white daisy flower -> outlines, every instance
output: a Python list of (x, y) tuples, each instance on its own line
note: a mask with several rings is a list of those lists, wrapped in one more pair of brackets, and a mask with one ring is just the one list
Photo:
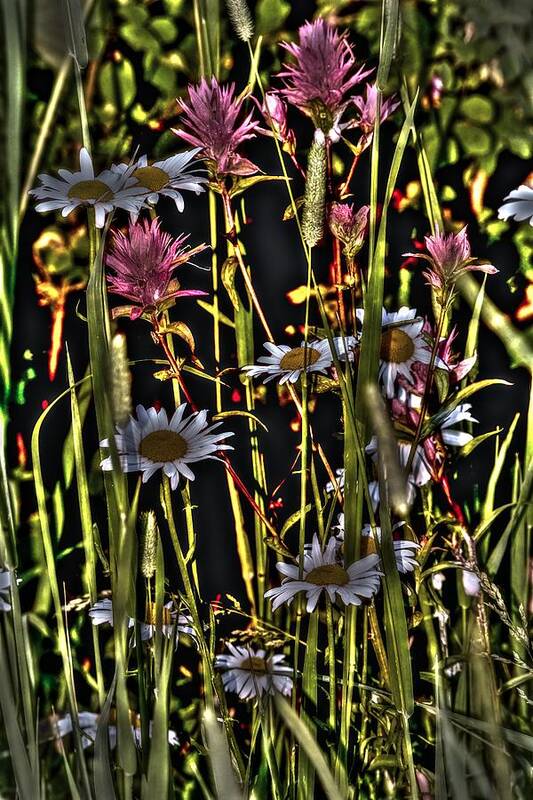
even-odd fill
[[(90, 608), (88, 613), (91, 619), (92, 624), (96, 626), (103, 624), (108, 624), (113, 627), (114, 622), (113, 619), (113, 610), (111, 598), (105, 598), (98, 601), (92, 606)], [(133, 620), (130, 619), (128, 623), (129, 627), (133, 624)]]
[(91, 157), (85, 148), (80, 149), (80, 171), (72, 172), (65, 169), (58, 169), (58, 179), (46, 174), (38, 175), (41, 185), (29, 192), (40, 202), (35, 206), (38, 213), (61, 209), (62, 216), (66, 218), (77, 206), (89, 206), (94, 208), (97, 228), (103, 227), (106, 214), (117, 208), (122, 209), (134, 215), (138, 215), (148, 194), (132, 175), (133, 165), (126, 169), (122, 174), (111, 170), (105, 170), (95, 176)]
[[(402, 574), (413, 572), (418, 565), (416, 555), (421, 546), (417, 541), (403, 540), (393, 540), (393, 546), (398, 572)], [(369, 524), (365, 524), (362, 529), (362, 536), (372, 540), (374, 539), (374, 530), (378, 541), (381, 542), (381, 529), (378, 525), (373, 530)], [(393, 527), (393, 530), (398, 527), (403, 526), (403, 523), (399, 523)], [(372, 543), (371, 547), (376, 547)]]
[[(97, 731), (98, 719), (98, 715), (94, 713), (85, 711), (78, 712), (79, 725), (81, 736), (82, 745), (84, 749), (94, 744)], [(73, 726), (71, 713), (67, 713), (61, 717), (53, 716), (51, 722), (53, 731), (56, 737), (62, 738), (73, 732)]]
[(363, 599), (370, 599), (379, 589), (381, 573), (378, 569), (379, 557), (375, 554), (367, 556), (355, 562), (345, 569), (339, 561), (338, 552), (338, 541), (332, 536), (323, 550), (315, 533), (311, 547), (304, 552), (303, 578), (299, 578), (299, 566), (280, 562), (276, 564), (277, 569), (284, 577), (280, 586), (267, 591), (264, 596), (273, 598), (272, 606), (273, 612), (284, 603), (290, 604), (297, 594), (305, 591), (307, 599), (307, 611), (312, 612), (316, 607), (322, 591), (326, 591), (331, 601), (335, 602), (336, 595), (347, 605), (360, 605)]
[[(416, 487), (423, 486), (431, 480), (431, 473), (423, 447), (419, 444), (416, 449), (411, 467), (411, 473), (407, 478), (407, 491), (408, 499), (414, 496), (413, 493)], [(398, 440), (399, 457), (400, 465), (405, 468), (409, 459), (411, 448), (411, 442), (402, 440)], [(377, 461), (377, 437), (373, 436), (369, 443), (365, 449), (375, 463)], [(379, 498), (379, 485), (377, 490)]]
[[(203, 184), (207, 183), (207, 178), (188, 171), (188, 167), (199, 152), (201, 148), (195, 148), (149, 164), (146, 155), (141, 156), (135, 164), (131, 173), (145, 192), (149, 192), (146, 199), (149, 204), (154, 205), (158, 202), (160, 195), (168, 196), (174, 201), (178, 211), (183, 212), (185, 204), (181, 191), (193, 191), (197, 195), (204, 191)], [(130, 169), (130, 165), (122, 163), (111, 167), (113, 171), (123, 175)]]
[[(424, 321), (417, 317), (416, 309), (410, 309), (404, 306), (400, 308), (398, 312), (388, 312), (382, 309), (382, 331), (380, 347), (380, 360), (379, 377), (383, 382), (385, 393), (388, 398), (393, 398), (395, 394), (395, 382), (398, 375), (402, 375), (408, 380), (412, 379), (411, 368), (417, 361), (429, 365), (431, 358), (431, 352), (422, 334)], [(356, 315), (359, 321), (363, 324), (364, 316), (364, 309), (356, 309)], [(440, 359), (437, 359), (437, 365), (440, 366)]]
[[(306, 344), (303, 341), (300, 347), (292, 348), (286, 345), (278, 345), (268, 342), (263, 343), (265, 348), (271, 355), (258, 357), (258, 365), (249, 365), (242, 368), (249, 378), (264, 374), (268, 375), (262, 383), (277, 379), (280, 384), (295, 383), (304, 371), (308, 373), (314, 372), (324, 374), (333, 364), (330, 346), (327, 339)], [(344, 348), (338, 348), (343, 352)]]
[[(163, 606), (162, 623), (162, 632), (165, 637), (170, 638), (174, 632), (177, 646), (180, 634), (185, 634), (196, 640), (196, 635), (190, 615), (185, 613), (178, 613), (172, 600)], [(140, 627), (142, 641), (146, 641), (152, 638), (156, 631), (156, 607), (155, 603), (149, 603), (146, 608), (145, 621), (141, 622)]]
[[(335, 472), (336, 479), (339, 490), (343, 492), (344, 488), (345, 478), (345, 468), (338, 468)], [(328, 494), (332, 493), (337, 490), (334, 486), (332, 481), (327, 481), (325, 489)]]
[[(162, 623), (162, 633), (169, 639), (175, 631), (176, 645), (177, 646), (180, 634), (185, 634), (196, 640), (196, 633), (190, 615), (186, 613), (178, 613), (174, 606), (174, 601), (169, 601), (163, 606)], [(108, 624), (114, 626), (112, 601), (109, 597), (96, 602), (90, 609), (89, 614), (93, 625)], [(156, 608), (155, 603), (147, 603), (145, 618), (140, 624), (141, 640), (146, 641), (152, 638), (156, 631)], [(128, 628), (132, 628), (135, 624), (135, 620), (128, 616)]]
[(449, 413), (440, 425), (440, 431), (442, 439), (444, 443), (451, 446), (462, 447), (472, 440), (473, 436), (469, 433), (452, 428), (451, 426), (461, 422), (467, 421), (474, 423), (479, 422), (470, 414), (471, 404), (459, 404), (454, 410)]
[(215, 666), (223, 671), (222, 678), (224, 689), (228, 692), (236, 692), (241, 700), (247, 700), (260, 697), (264, 694), (274, 694), (276, 691), (284, 695), (290, 695), (293, 687), (292, 670), (285, 662), (285, 656), (281, 654), (267, 656), (264, 649), (255, 650), (249, 647), (236, 646), (228, 642), (227, 646), (230, 653), (216, 656)]
[(433, 588), (437, 591), (442, 591), (443, 587), (446, 577), (443, 572), (432, 573), (431, 580)]
[[(178, 406), (169, 422), (165, 409), (157, 410), (153, 407), (146, 409), (141, 405), (136, 407), (137, 419), (131, 417), (125, 426), (117, 426), (118, 433), (115, 438), (121, 466), (124, 472), (142, 472), (144, 483), (160, 469), (169, 477), (172, 489), (176, 489), (181, 475), (190, 481), (195, 478), (189, 464), (208, 459), (217, 459), (216, 453), (221, 450), (234, 449), (222, 441), (233, 435), (233, 432), (213, 433), (222, 423), (207, 426), (207, 410), (195, 412), (184, 418), (187, 403)], [(106, 471), (114, 469), (110, 455), (101, 462), (101, 468)], [(108, 440), (103, 440), (100, 446), (109, 447)]]
[[(96, 738), (99, 715), (95, 713), (83, 711), (78, 713), (79, 726), (82, 737), (82, 745), (84, 749), (94, 744)], [(57, 717), (52, 718), (52, 727), (56, 737), (62, 738), (73, 732), (73, 726), (71, 714), (67, 713), (61, 717)], [(137, 746), (141, 747), (141, 730), (140, 719), (137, 715), (131, 729)], [(117, 731), (116, 726), (112, 724), (108, 726), (109, 745), (112, 750), (116, 747), (117, 739)], [(170, 746), (179, 746), (179, 739), (175, 731), (169, 729), (168, 734), (168, 742)], [(149, 736), (152, 737), (153, 723), (151, 720), (149, 726)]]
[(472, 597), (479, 595), (481, 586), (479, 577), (473, 572), (465, 569), (462, 570), (462, 582), (464, 591), (467, 596)]
[(0, 611), (6, 612), (11, 610), (11, 606), (10, 601), (11, 597), (10, 593), (11, 583), (11, 574), (9, 570), (2, 569), (0, 572)]
[(529, 218), (529, 224), (533, 227), (533, 188), (522, 184), (519, 188), (512, 191), (504, 198), (504, 204), (498, 209), (498, 218), (506, 220), (513, 217), (516, 221), (523, 221)]

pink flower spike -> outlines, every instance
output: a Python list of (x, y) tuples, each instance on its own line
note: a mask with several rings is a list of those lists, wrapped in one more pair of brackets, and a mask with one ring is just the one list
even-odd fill
[(471, 256), (471, 250), (467, 234), (467, 226), (457, 233), (446, 234), (437, 229), (436, 234), (425, 237), (426, 248), (430, 255), (419, 253), (404, 253), (405, 257), (421, 258), (428, 262), (430, 266), (423, 272), (426, 282), (435, 289), (442, 299), (446, 295), (454, 291), (455, 285), (462, 275), (471, 271), (478, 271), (488, 274), (494, 274), (499, 271), (491, 264), (477, 262), (477, 259)]
[(221, 86), (214, 76), (209, 82), (205, 78), (196, 86), (188, 85), (188, 101), (178, 99), (182, 112), (180, 120), (184, 129), (173, 129), (175, 134), (194, 146), (201, 148), (201, 156), (206, 158), (212, 172), (217, 175), (250, 175), (258, 172), (258, 167), (238, 153), (238, 148), (244, 141), (255, 137), (258, 124), (253, 118), (253, 110), (242, 119), (241, 115), (244, 98), (235, 96), (235, 85)]
[(160, 223), (158, 219), (130, 224), (127, 234), (117, 230), (113, 232), (112, 251), (106, 258), (106, 265), (114, 272), (107, 277), (110, 291), (132, 301), (134, 305), (130, 312), (130, 319), (136, 319), (146, 310), (156, 310), (162, 303), (179, 296), (198, 296), (206, 294), (198, 290), (179, 290), (179, 284), (171, 279), (174, 271), (178, 266), (188, 262), (193, 254), (200, 252), (207, 247), (203, 244), (191, 250), (186, 243), (188, 235), (183, 234), (174, 240), (168, 233), (160, 231)]
[(351, 99), (349, 95), (352, 89), (373, 71), (362, 68), (355, 71), (355, 56), (352, 45), (348, 41), (346, 35), (341, 33), (320, 18), (311, 23), (305, 23), (299, 30), (299, 43), (286, 43), (282, 45), (293, 58), (294, 62), (284, 64), (284, 70), (279, 73), (279, 77), (283, 79), (284, 86), (282, 93), (288, 101), (312, 118), (316, 128), (320, 129), (326, 134), (338, 126), (339, 119)]

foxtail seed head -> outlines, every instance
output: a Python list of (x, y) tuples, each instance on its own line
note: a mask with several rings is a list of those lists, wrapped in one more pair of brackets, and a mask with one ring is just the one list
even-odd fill
[(326, 185), (327, 162), (325, 137), (315, 135), (308, 157), (308, 163), (307, 176), (304, 199), (304, 207), (302, 219), (302, 231), (304, 239), (309, 247), (314, 247), (321, 239), (323, 235), (325, 214)]
[(149, 511), (141, 513), (140, 561), (141, 574), (148, 579), (152, 577), (155, 571), (156, 566), (157, 548), (159, 536), (159, 532), (155, 512), (153, 511)]
[(254, 24), (246, 0), (226, 0), (226, 4), (229, 16), (238, 38), (244, 42), (248, 41), (252, 38), (254, 31)]

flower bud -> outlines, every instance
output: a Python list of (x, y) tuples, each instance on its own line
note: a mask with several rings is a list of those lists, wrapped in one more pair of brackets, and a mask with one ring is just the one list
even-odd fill
[(346, 257), (351, 260), (360, 250), (364, 243), (368, 220), (369, 206), (362, 206), (356, 213), (352, 204), (333, 203), (330, 210), (329, 223), (330, 229), (333, 235), (343, 244)]

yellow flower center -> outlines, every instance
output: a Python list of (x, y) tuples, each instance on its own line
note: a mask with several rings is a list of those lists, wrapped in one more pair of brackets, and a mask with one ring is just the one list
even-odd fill
[(245, 670), (249, 671), (256, 674), (266, 674), (268, 671), (267, 665), (265, 659), (255, 656), (251, 656), (242, 663), (239, 668)]
[(310, 366), (316, 363), (319, 359), (321, 355), (319, 351), (311, 347), (298, 347), (292, 349), (283, 356), (280, 362), (280, 369), (290, 371), (303, 370), (305, 366)]
[(138, 181), (141, 186), (153, 192), (157, 192), (164, 188), (168, 184), (169, 176), (165, 171), (155, 166), (138, 167), (133, 173), (133, 175)]
[(396, 363), (402, 363), (408, 361), (412, 356), (415, 350), (414, 342), (409, 335), (399, 328), (391, 328), (383, 333), (381, 339), (380, 356), (384, 361)]
[[(146, 605), (145, 616), (145, 620), (146, 624), (155, 626), (157, 619), (156, 604), (148, 602)], [(173, 625), (172, 613), (172, 609), (164, 607), (161, 610), (161, 625)]]
[(95, 179), (93, 180), (83, 180), (76, 183), (71, 186), (68, 192), (69, 199), (91, 200), (108, 201), (113, 198), (113, 194), (107, 184), (100, 180)]
[(345, 569), (341, 566), (336, 564), (326, 564), (312, 569), (305, 577), (305, 581), (320, 586), (331, 585), (344, 586), (350, 581), (349, 576)]
[(139, 450), (141, 456), (145, 457), (154, 462), (171, 462), (184, 457), (188, 449), (187, 441), (177, 433), (171, 430), (161, 430), (150, 433), (141, 440)]

